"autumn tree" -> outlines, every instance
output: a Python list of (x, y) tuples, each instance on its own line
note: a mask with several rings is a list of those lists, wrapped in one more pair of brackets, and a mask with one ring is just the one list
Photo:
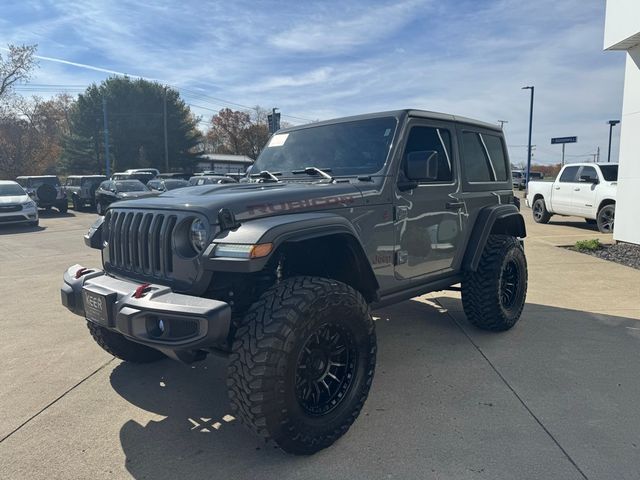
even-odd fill
[(112, 77), (97, 85), (92, 85), (79, 97), (71, 114), (71, 133), (64, 143), (63, 164), (65, 170), (82, 172), (91, 170), (96, 173), (104, 168), (104, 140), (103, 99), (106, 99), (111, 167), (115, 170), (134, 168), (152, 167), (164, 170), (165, 164), (164, 141), (164, 104), (166, 100), (167, 124), (167, 140), (170, 168), (190, 168), (200, 155), (201, 134), (197, 127), (197, 120), (176, 90), (168, 88), (158, 83), (140, 79), (133, 80), (127, 77)]
[(0, 117), (0, 178), (13, 178), (22, 174), (43, 174), (56, 173), (57, 163), (62, 150), (62, 141), (69, 131), (68, 113), (74, 103), (69, 95), (60, 95), (49, 100), (43, 100), (35, 96), (30, 100), (19, 99), (14, 104), (11, 111)]
[(23, 83), (28, 80), (33, 69), (38, 66), (34, 55), (38, 45), (27, 45), (17, 46), (9, 44), (7, 47), (8, 52), (4, 54), (0, 53), (0, 116), (8, 115), (10, 103), (14, 98), (14, 88), (16, 84)]
[(207, 150), (213, 153), (223, 153), (241, 155), (245, 155), (255, 159), (258, 155), (268, 140), (269, 134), (266, 118), (266, 111), (258, 106), (251, 114), (243, 111), (234, 111), (228, 108), (223, 109), (217, 114), (212, 117), (211, 126), (205, 136)]

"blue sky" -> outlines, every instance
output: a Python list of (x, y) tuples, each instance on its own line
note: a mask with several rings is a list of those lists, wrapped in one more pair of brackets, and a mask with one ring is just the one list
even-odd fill
[[(0, 20), (0, 43), (37, 43), (40, 56), (153, 79), (178, 87), (195, 112), (203, 117), (202, 128), (213, 112), (225, 107), (252, 106), (279, 107), (289, 123), (383, 110), (411, 107), (457, 114), (492, 122), (506, 120), (505, 130), (513, 162), (525, 160), (527, 139), (529, 94), (523, 85), (536, 85), (533, 142), (536, 146), (534, 161), (549, 163), (559, 161), (561, 147), (549, 145), (551, 136), (578, 135), (579, 144), (567, 146), (568, 155), (586, 155), (601, 147), (601, 159), (606, 159), (608, 128), (605, 121), (620, 117), (624, 68), (624, 53), (603, 51), (604, 0), (440, 0), (284, 2), (266, 1), (201, 2), (197, 1), (168, 2), (58, 0), (5, 2)], [(42, 58), (31, 82), (37, 85), (83, 86), (105, 79), (109, 73)], [(42, 88), (40, 96), (49, 96), (56, 88)], [(614, 159), (617, 155), (617, 133), (614, 137)], [(78, 87), (64, 87), (73, 94)], [(569, 160), (587, 160), (576, 156)]]

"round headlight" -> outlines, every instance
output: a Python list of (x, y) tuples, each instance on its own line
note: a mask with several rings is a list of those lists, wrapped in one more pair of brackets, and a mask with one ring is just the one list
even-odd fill
[(200, 252), (206, 247), (207, 239), (208, 234), (207, 227), (203, 221), (199, 219), (195, 219), (191, 224), (190, 231), (190, 240), (192, 245), (196, 252)]

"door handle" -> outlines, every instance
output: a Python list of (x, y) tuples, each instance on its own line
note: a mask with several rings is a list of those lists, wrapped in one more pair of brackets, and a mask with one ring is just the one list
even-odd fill
[(574, 191), (580, 191), (580, 188), (574, 188)]
[(558, 190), (562, 187), (557, 186), (553, 188), (557, 189), (555, 190)]
[(464, 207), (464, 202), (447, 202), (445, 205), (447, 209), (459, 209)]

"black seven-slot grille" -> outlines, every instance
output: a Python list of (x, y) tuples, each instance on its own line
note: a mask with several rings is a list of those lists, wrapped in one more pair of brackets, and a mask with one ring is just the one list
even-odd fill
[(168, 278), (172, 276), (173, 270), (173, 255), (172, 240), (178, 217), (174, 214), (162, 212), (157, 212), (118, 210), (111, 209), (107, 212), (104, 222), (106, 227), (105, 238), (108, 243), (109, 259), (111, 266), (119, 270), (159, 278)]

